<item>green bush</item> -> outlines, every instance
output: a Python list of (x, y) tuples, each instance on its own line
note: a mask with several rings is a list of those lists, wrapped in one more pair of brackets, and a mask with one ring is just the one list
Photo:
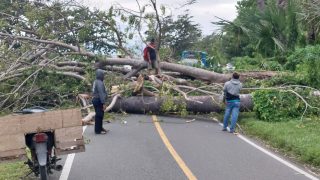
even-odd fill
[(222, 73), (223, 72), (222, 67), (219, 62), (219, 61), (216, 57), (212, 56), (210, 57), (208, 57), (207, 60), (207, 64), (208, 68), (205, 69), (212, 71), (219, 73)]
[(186, 107), (187, 109), (187, 107), (186, 103), (178, 99), (182, 99), (182, 98), (170, 96), (167, 96), (165, 100), (163, 102), (160, 108), (160, 111), (163, 113), (173, 113), (178, 114), (183, 117), (185, 117), (188, 113)]
[(283, 69), (281, 64), (279, 62), (275, 61), (265, 61), (261, 63), (261, 68), (264, 70), (277, 71), (281, 71)]
[(317, 46), (307, 46), (304, 48), (300, 48), (294, 51), (287, 59), (287, 61), (285, 65), (284, 64), (285, 69), (289, 70), (294, 71), (296, 70), (298, 65), (300, 65), (304, 63), (308, 60), (310, 56), (314, 56), (320, 58), (320, 45), (315, 45)]
[(288, 57), (288, 61), (285, 65), (285, 69), (289, 70), (294, 71), (298, 74), (304, 75), (305, 77), (306, 84), (316, 88), (320, 88), (320, 70), (319, 72), (320, 64), (320, 45), (315, 45), (317, 46), (308, 46), (304, 48), (297, 49), (293, 54)]
[(232, 59), (233, 63), (237, 70), (256, 70), (260, 69), (260, 60), (256, 58), (253, 58), (246, 56), (242, 57), (236, 57)]
[(279, 86), (286, 84), (287, 85), (308, 85), (305, 79), (307, 77), (303, 74), (299, 74), (291, 72), (286, 72), (284, 73), (280, 73), (275, 76), (274, 76), (270, 79), (264, 81), (264, 83), (266, 87)]
[(312, 86), (316, 88), (320, 88), (320, 70), (319, 72), (320, 66), (320, 56), (318, 57), (312, 56), (310, 57), (309, 57), (307, 62), (306, 65), (307, 73), (307, 77), (308, 83)]
[(308, 84), (306, 81), (306, 75), (304, 74), (299, 74), (292, 72), (278, 72), (277, 75), (276, 75), (269, 79), (259, 80), (251, 78), (246, 79), (245, 83), (244, 81), (245, 87), (262, 87), (262, 88), (279, 86), (290, 85), (297, 85), (308, 86)]
[(237, 70), (265, 70), (276, 71), (280, 71), (283, 69), (281, 64), (277, 61), (273, 59), (265, 59), (261, 57), (253, 58), (247, 56), (243, 57), (237, 57), (232, 59)]
[(289, 119), (290, 118), (296, 118), (301, 116), (303, 112), (304, 108), (304, 103), (295, 95), (293, 93), (276, 90), (260, 90), (253, 93), (254, 109), (255, 112), (257, 116), (260, 120), (267, 121), (277, 122), (281, 121), (285, 121)]

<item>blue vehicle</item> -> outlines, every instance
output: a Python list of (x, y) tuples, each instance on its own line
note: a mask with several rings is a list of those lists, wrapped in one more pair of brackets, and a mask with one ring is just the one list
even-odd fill
[(190, 66), (195, 66), (199, 64), (201, 64), (201, 67), (208, 67), (207, 60), (207, 53), (202, 51), (183, 51), (181, 57), (181, 64), (187, 65)]

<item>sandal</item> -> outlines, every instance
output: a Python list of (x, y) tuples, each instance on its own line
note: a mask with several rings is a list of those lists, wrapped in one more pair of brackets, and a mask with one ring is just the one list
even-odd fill
[(103, 128), (101, 132), (101, 134), (105, 134), (110, 130), (107, 130)]

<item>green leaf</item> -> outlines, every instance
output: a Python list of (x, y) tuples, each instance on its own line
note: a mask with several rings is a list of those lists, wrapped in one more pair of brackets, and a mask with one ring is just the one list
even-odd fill
[(277, 46), (277, 47), (283, 51), (285, 51), (285, 45), (279, 40), (273, 37), (272, 38), (274, 42)]

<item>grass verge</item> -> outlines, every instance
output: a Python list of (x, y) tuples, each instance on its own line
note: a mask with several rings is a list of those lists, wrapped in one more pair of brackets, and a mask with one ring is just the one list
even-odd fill
[(239, 119), (239, 123), (246, 134), (256, 137), (263, 140), (268, 144), (277, 149), (287, 154), (292, 155), (300, 161), (304, 163), (309, 164), (317, 168), (320, 168), (320, 119), (310, 119), (306, 120), (302, 123), (298, 120), (292, 120), (285, 122), (268, 122), (260, 121), (255, 118), (254, 114), (250, 113), (242, 113)]
[(25, 176), (29, 170), (28, 169), (28, 168), (24, 163), (23, 161), (16, 161), (14, 162), (10, 162), (0, 163), (0, 180), (18, 180)]

